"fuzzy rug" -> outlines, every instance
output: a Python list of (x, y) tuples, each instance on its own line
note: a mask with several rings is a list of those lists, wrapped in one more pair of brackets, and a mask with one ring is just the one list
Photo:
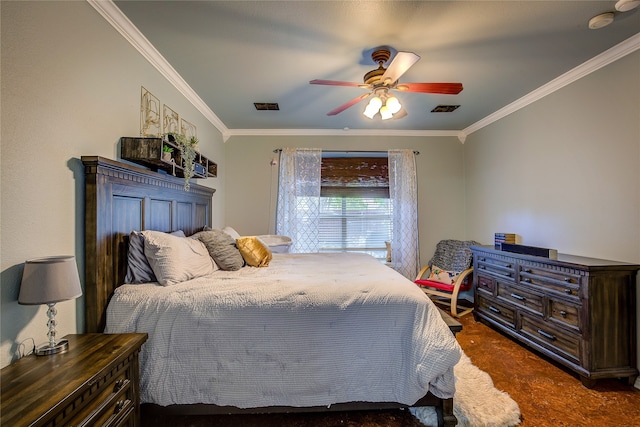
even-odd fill
[[(464, 354), (454, 369), (456, 380), (456, 392), (454, 398), (454, 413), (458, 421), (457, 427), (508, 427), (520, 424), (520, 410), (518, 404), (505, 392), (496, 389), (490, 376), (472, 364), (469, 358)], [(437, 417), (435, 409), (431, 407), (411, 408), (411, 413), (426, 426), (437, 426)]]

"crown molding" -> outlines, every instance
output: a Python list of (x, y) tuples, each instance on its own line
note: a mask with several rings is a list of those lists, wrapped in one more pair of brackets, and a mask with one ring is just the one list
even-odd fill
[(526, 95), (491, 114), (461, 131), (464, 135), (468, 135), (515, 112), (568, 85), (598, 70), (639, 49), (640, 49), (640, 32), (626, 40), (574, 68)]
[(374, 129), (352, 129), (348, 128), (346, 129), (233, 129), (229, 130), (225, 136), (225, 143), (231, 136), (342, 136), (346, 135), (351, 136), (389, 136), (412, 137), (459, 137), (459, 131), (439, 130), (396, 130)]
[(190, 102), (224, 135), (228, 130), (224, 124), (198, 95), (171, 65), (149, 41), (122, 12), (111, 0), (85, 0), (105, 19), (155, 68)]

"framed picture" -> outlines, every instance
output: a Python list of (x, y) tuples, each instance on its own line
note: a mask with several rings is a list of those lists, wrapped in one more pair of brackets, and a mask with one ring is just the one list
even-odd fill
[(179, 115), (173, 110), (165, 104), (163, 107), (163, 133), (171, 133), (169, 132), (177, 133), (181, 133), (181, 130), (179, 126)]
[(141, 87), (140, 121), (140, 135), (143, 137), (151, 136), (152, 137), (156, 137), (160, 136), (162, 131), (161, 127), (160, 104), (160, 100), (145, 88)]
[(197, 133), (196, 126), (192, 124), (184, 119), (181, 119), (181, 132), (186, 138), (188, 140), (192, 137), (197, 137)]

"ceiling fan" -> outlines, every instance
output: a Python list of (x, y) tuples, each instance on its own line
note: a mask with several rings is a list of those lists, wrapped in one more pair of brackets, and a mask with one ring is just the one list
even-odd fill
[(463, 88), (462, 83), (399, 83), (399, 78), (413, 65), (421, 58), (416, 53), (399, 51), (386, 69), (383, 65), (389, 60), (391, 53), (388, 47), (378, 47), (371, 55), (372, 59), (379, 64), (378, 68), (367, 72), (364, 76), (364, 83), (347, 82), (328, 80), (311, 80), (309, 84), (358, 87), (368, 90), (370, 92), (361, 95), (327, 113), (330, 116), (336, 115), (367, 98), (371, 98), (363, 114), (372, 120), (376, 114), (380, 113), (382, 119), (397, 118), (403, 117), (407, 114), (396, 97), (389, 91), (394, 90), (408, 92), (443, 94), (459, 94)]

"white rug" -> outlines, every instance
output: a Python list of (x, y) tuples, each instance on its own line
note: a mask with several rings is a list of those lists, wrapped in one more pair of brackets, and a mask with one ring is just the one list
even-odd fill
[[(456, 380), (456, 392), (454, 396), (454, 413), (458, 421), (457, 426), (462, 427), (508, 427), (520, 424), (520, 410), (518, 404), (505, 392), (496, 389), (490, 376), (472, 364), (469, 358), (464, 354), (454, 369)], [(426, 426), (433, 427), (437, 426), (437, 416), (434, 407), (419, 407), (410, 409), (412, 414)]]

